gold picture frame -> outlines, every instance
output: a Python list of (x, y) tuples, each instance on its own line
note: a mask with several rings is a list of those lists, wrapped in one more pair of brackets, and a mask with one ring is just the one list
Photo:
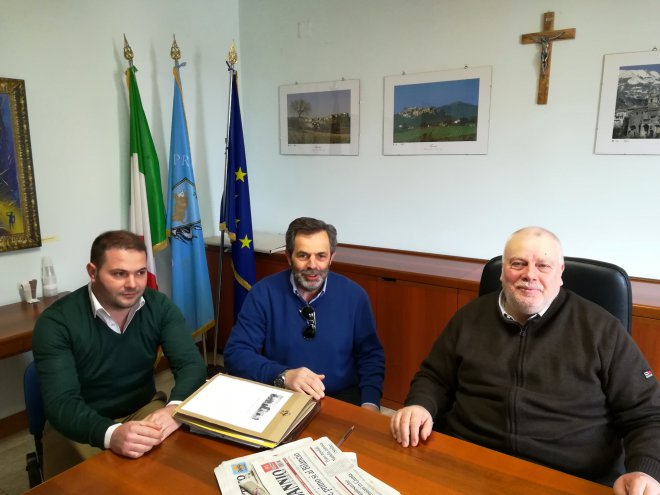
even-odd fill
[(5, 78), (0, 77), (0, 252), (5, 252), (42, 246), (34, 178), (25, 86), (25, 80)]

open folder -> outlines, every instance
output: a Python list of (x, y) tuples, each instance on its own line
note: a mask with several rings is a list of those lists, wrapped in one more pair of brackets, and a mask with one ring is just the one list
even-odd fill
[(320, 403), (306, 394), (283, 389), (219, 373), (209, 380), (178, 407), (174, 415), (175, 419), (190, 426), (192, 431), (219, 437), (258, 448), (272, 448), (278, 445), (295, 439), (308, 422), (314, 417), (320, 408)]

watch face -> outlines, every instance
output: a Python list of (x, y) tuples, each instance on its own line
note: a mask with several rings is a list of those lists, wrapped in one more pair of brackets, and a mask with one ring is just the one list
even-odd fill
[(284, 388), (285, 384), (284, 374), (282, 373), (275, 378), (274, 382), (274, 386), (281, 388)]

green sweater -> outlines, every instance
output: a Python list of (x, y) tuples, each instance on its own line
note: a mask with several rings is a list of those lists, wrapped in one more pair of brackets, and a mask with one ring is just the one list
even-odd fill
[(103, 448), (105, 431), (115, 423), (114, 418), (122, 418), (136, 411), (151, 400), (155, 392), (153, 367), (160, 345), (168, 360), (176, 382), (169, 400), (183, 400), (200, 386), (205, 378), (205, 366), (186, 326), (183, 315), (165, 295), (147, 288), (144, 294), (145, 304), (137, 313), (122, 335), (114, 332), (100, 319), (93, 315), (87, 285), (50, 305), (37, 320), (33, 335), (33, 352), (48, 420), (55, 429), (71, 440)]

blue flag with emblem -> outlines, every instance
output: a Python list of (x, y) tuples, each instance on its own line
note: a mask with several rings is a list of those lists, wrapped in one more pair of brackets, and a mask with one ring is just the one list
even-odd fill
[(229, 135), (227, 147), (227, 174), (225, 178), (225, 185), (220, 214), (220, 229), (228, 233), (231, 243), (232, 264), (234, 279), (234, 310), (237, 315), (249, 290), (256, 281), (253, 236), (250, 204), (249, 185), (241, 118), (238, 96), (236, 71), (232, 73), (232, 78)]
[(189, 141), (186, 116), (183, 102), (179, 66), (174, 68), (174, 90), (169, 165), (169, 174), (167, 230), (171, 248), (172, 262), (172, 299), (182, 312), (193, 335), (201, 334), (214, 327), (214, 311), (202, 227), (198, 204)]

